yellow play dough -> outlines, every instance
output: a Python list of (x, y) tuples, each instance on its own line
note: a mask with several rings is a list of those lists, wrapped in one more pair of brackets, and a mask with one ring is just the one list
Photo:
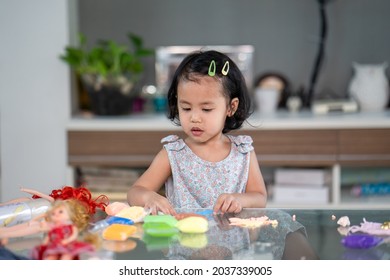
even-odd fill
[(184, 233), (204, 233), (208, 231), (208, 221), (202, 217), (187, 217), (177, 222), (176, 226), (179, 230), (180, 231)]

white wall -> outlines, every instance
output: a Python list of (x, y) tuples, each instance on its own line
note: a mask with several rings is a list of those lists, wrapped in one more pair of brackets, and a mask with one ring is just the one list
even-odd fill
[(57, 58), (69, 41), (69, 3), (65, 0), (39, 0), (35, 1), (27, 0), (0, 0), (0, 153), (0, 163), (1, 179), (0, 202), (23, 196), (19, 189), (22, 186), (39, 190), (45, 193), (49, 193), (54, 189), (62, 187), (65, 183), (67, 178), (67, 150), (65, 126), (70, 116), (70, 75), (68, 67)]

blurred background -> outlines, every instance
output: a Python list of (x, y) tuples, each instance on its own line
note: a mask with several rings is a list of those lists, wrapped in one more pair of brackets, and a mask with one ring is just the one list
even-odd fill
[[(124, 45), (130, 45), (126, 35), (131, 32), (140, 36), (145, 47), (156, 51), (159, 47), (180, 46), (253, 46), (251, 73), (253, 79), (250, 90), (254, 91), (259, 78), (269, 73), (288, 82), (289, 95), (297, 95), (305, 101), (310, 93), (313, 100), (321, 98), (335, 100), (349, 98), (349, 85), (354, 73), (353, 63), (380, 65), (390, 62), (390, 39), (388, 35), (390, 0), (212, 0), (183, 1), (179, 0), (112, 0), (63, 0), (59, 1), (43, 0), (0, 0), (0, 176), (1, 180), (0, 201), (6, 201), (23, 195), (18, 189), (23, 186), (47, 192), (65, 184), (74, 184), (74, 167), (69, 165), (69, 155), (68, 131), (70, 126), (78, 129), (73, 120), (81, 115), (90, 105), (75, 73), (59, 58), (67, 46), (78, 46), (78, 33), (83, 33), (87, 39), (86, 46), (91, 49), (99, 40), (112, 40)], [(149, 94), (145, 86), (156, 85), (156, 55), (141, 58), (144, 68), (136, 89), (136, 95)], [(136, 119), (142, 127), (142, 117), (138, 115)], [(384, 67), (384, 73), (388, 81), (388, 68)], [(388, 114), (380, 120), (388, 121)], [(93, 125), (85, 130), (94, 130)], [(388, 107), (388, 99), (384, 105)]]
[[(193, 45), (254, 45), (253, 70), (253, 78), (270, 71), (283, 74), (291, 84), (291, 90), (297, 91), (302, 87), (309, 89), (311, 76), (321, 40), (321, 25), (320, 2), (324, 2), (323, 6), (326, 10), (327, 32), (322, 67), (317, 80), (315, 95), (346, 96), (348, 84), (353, 73), (352, 62), (379, 64), (390, 60), (390, 38), (386, 27), (390, 26), (390, 18), (386, 15), (390, 7), (390, 2), (385, 0), (329, 0), (325, 1), (311, 0), (246, 0), (242, 1), (226, 0), (213, 0), (186, 1), (170, 0), (163, 1), (151, 0), (139, 1), (117, 0), (113, 1), (95, 0), (83, 0), (78, 3), (79, 30), (87, 35), (90, 45), (103, 38), (112, 39), (125, 44), (127, 40), (125, 34), (130, 31), (143, 36), (145, 46), (155, 48), (160, 46)], [(155, 84), (155, 69), (153, 57), (146, 61), (144, 84)]]

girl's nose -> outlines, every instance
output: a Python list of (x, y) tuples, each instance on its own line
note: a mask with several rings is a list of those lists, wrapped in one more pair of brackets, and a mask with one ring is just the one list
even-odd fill
[(200, 119), (199, 114), (198, 114), (195, 112), (194, 111), (191, 115), (191, 122), (195, 123), (200, 122)]

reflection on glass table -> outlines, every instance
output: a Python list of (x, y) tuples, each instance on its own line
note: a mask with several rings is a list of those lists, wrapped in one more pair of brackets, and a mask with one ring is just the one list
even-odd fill
[[(348, 217), (351, 225), (360, 225), (364, 220), (379, 223), (385, 223), (390, 220), (390, 210), (341, 210), (319, 209), (271, 209), (245, 209), (238, 214), (215, 215), (211, 214), (205, 215), (208, 220), (209, 227), (207, 232), (192, 234), (179, 232), (171, 237), (155, 237), (145, 234), (141, 223), (136, 223), (137, 233), (124, 241), (102, 240), (100, 249), (92, 256), (83, 256), (87, 259), (93, 258), (127, 260), (144, 260), (148, 259), (175, 260), (215, 259), (220, 260), (251, 260), (256, 259), (270, 260), (293, 259), (311, 260), (322, 259), (326, 260), (365, 259), (390, 259), (390, 246), (388, 241), (390, 236), (390, 229), (383, 231), (382, 242), (366, 248), (349, 248), (342, 244), (347, 228), (341, 226), (337, 223), (340, 217)], [(247, 219), (265, 216), (278, 222), (276, 226), (266, 225), (259, 227), (243, 227), (231, 225), (229, 219), (233, 217)], [(34, 244), (34, 238), (29, 239), (17, 239), (8, 241), (7, 249), (13, 253), (26, 256), (28, 251)], [(206, 213), (204, 209), (178, 209), (177, 212), (194, 213)]]

